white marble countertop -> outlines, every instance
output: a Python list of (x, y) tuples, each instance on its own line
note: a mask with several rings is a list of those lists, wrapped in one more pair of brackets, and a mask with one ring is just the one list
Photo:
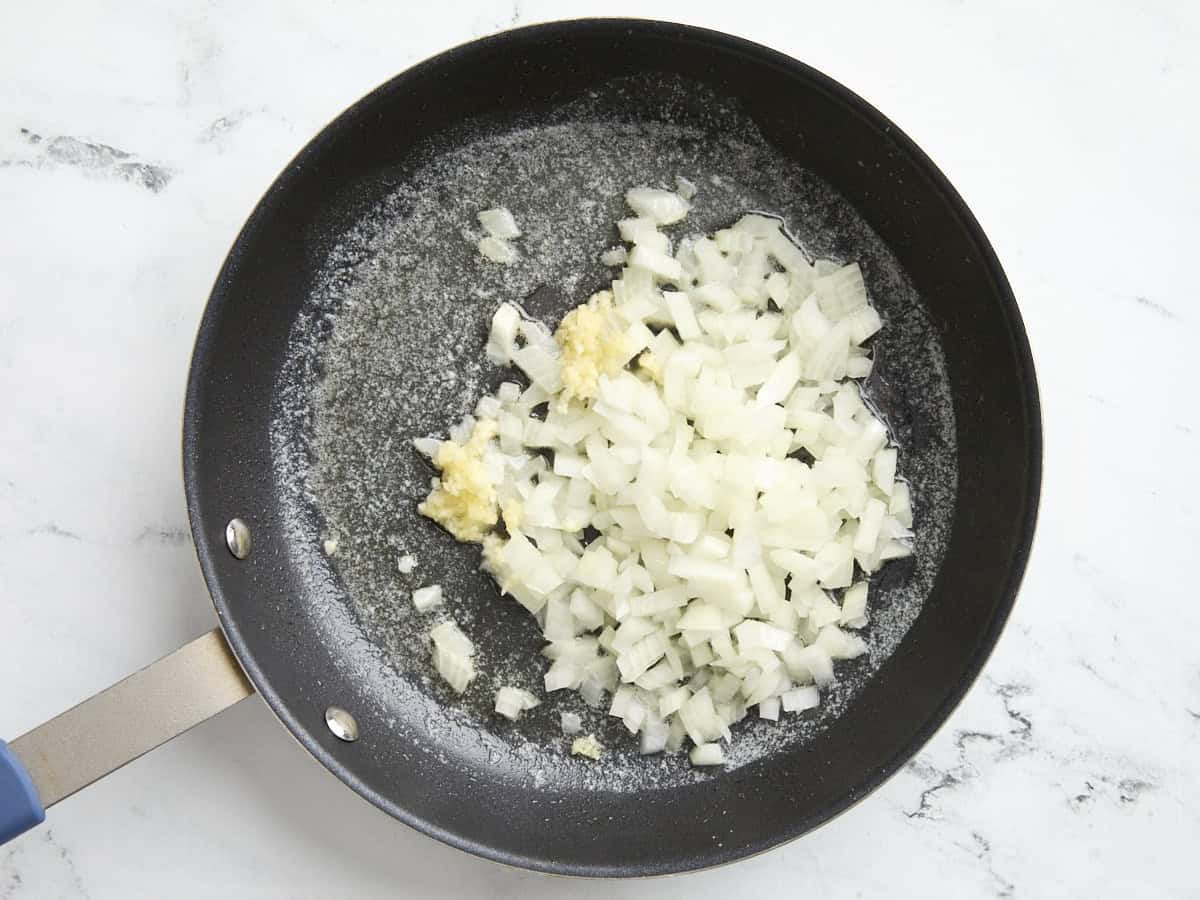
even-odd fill
[(194, 332), (215, 272), (240, 224), (285, 161), (342, 108), (397, 71), (440, 49), (509, 25), (571, 15), (631, 13), (694, 22), (762, 41), (815, 65), (872, 101), (920, 143), (963, 193), (993, 241), (1019, 298), (1038, 362), (1046, 429), (1045, 490), (1036, 547), (1013, 618), (983, 677), (935, 740), (900, 775), (855, 809), (802, 841), (730, 868), (658, 882), (569, 882), (501, 868), (447, 848), (387, 819), (321, 771), (254, 698), (53, 809), (45, 826), (0, 849), (0, 898), (260, 897), (727, 897), (732, 890), (796, 897), (1196, 897), (1192, 855), (1200, 842), (1200, 607), (1185, 567), (1200, 523), (1200, 410), (1189, 364), (1200, 330), (1194, 258), (1200, 232), (1198, 6), (1184, 2), (968, 4), (927, 0), (903, 4), (685, 3), (478, 2), (439, 6), (361, 1), (289, 4), (230, 2), (5, 4), (0, 20), (0, 735), (12, 737), (212, 626), (214, 617), (187, 534), (179, 455), (183, 385)]

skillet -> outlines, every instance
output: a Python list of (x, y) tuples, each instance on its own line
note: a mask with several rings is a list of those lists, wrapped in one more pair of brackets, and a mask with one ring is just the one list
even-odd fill
[[(187, 391), (183, 439), (184, 478), (193, 538), (221, 627), (0, 749), (0, 840), (40, 822), (46, 807), (256, 689), (299, 742), (345, 784), (392, 816), (441, 841), (502, 863), (566, 875), (629, 876), (681, 872), (733, 861), (796, 838), (864, 798), (914, 755), (946, 718), (979, 673), (1011, 609), (1032, 541), (1041, 472), (1041, 425), (1033, 362), (1014, 297), (987, 239), (957, 193), (914, 143), (860, 97), (796, 60), (728, 35), (665, 22), (581, 19), (513, 30), (450, 50), (394, 78), (343, 113), (291, 161), (249, 218), (218, 276), (198, 332)], [(431, 474), (409, 448), (411, 437), (444, 433), (501, 374), (480, 364), (489, 315), (501, 299), (525, 298), (530, 311), (552, 321), (606, 282), (596, 256), (614, 242), (623, 189), (682, 174), (700, 185), (690, 230), (719, 228), (751, 208), (778, 213), (811, 253), (859, 262), (887, 326), (876, 341), (868, 395), (889, 423), (915, 496), (917, 556), (880, 573), (867, 658), (846, 666), (820, 710), (785, 725), (743, 722), (724, 769), (695, 771), (679, 758), (642, 758), (601, 715), (592, 720), (610, 751), (600, 766), (568, 755), (559, 729), (557, 696), (511, 728), (488, 715), (487, 684), (460, 703), (428, 671), (419, 627), (401, 601), (414, 586), (442, 582), (452, 611), (481, 648), (484, 678), (536, 680), (541, 669), (537, 628), (477, 570), (477, 550), (458, 544), (412, 511)], [(527, 230), (523, 264), (499, 271), (480, 262), (467, 235), (476, 210), (504, 203)], [(418, 560), (411, 577), (395, 569), (402, 553)]]

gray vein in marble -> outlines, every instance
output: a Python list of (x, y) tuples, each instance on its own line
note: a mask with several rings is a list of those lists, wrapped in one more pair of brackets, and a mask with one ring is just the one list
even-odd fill
[[(1078, 792), (1067, 798), (1067, 804), (1075, 813), (1083, 813), (1102, 797), (1117, 806), (1134, 806), (1147, 794), (1159, 789), (1160, 784), (1144, 771), (1139, 772), (1127, 761), (1099, 758), (1087, 751), (1073, 752), (1064, 756), (1034, 742), (1034, 721), (1028, 713), (1018, 708), (1019, 699), (1031, 694), (1030, 686), (1017, 682), (999, 682), (987, 679), (991, 692), (1000, 702), (1012, 726), (1004, 733), (964, 730), (954, 731), (953, 743), (956, 753), (956, 762), (948, 767), (939, 767), (918, 759), (909, 763), (906, 769), (927, 784), (919, 794), (915, 808), (904, 812), (910, 820), (939, 821), (938, 808), (939, 797), (983, 774), (971, 752), (972, 745), (986, 745), (993, 748), (991, 762), (997, 762), (1035, 753), (1063, 763), (1103, 764), (1116, 769), (1116, 773), (1092, 770)], [(996, 876), (998, 885), (1008, 884), (1005, 879)], [(1188, 709), (1189, 713), (1200, 721), (1200, 715)], [(1083, 665), (1090, 671), (1094, 671), (1088, 664)]]
[(167, 186), (174, 174), (169, 168), (141, 160), (135, 154), (104, 144), (87, 141), (67, 135), (44, 137), (22, 127), (19, 132), (26, 146), (26, 155), (0, 159), (0, 167), (27, 167), (39, 169), (63, 166), (77, 169), (93, 176), (119, 179), (139, 186), (158, 194)]
[(1176, 321), (1180, 318), (1175, 312), (1163, 305), (1143, 296), (1135, 296), (1133, 299), (1135, 303), (1143, 307), (1156, 313), (1164, 318)]
[(995, 691), (1002, 700), (1005, 711), (1009, 718), (1018, 723), (1018, 729), (1013, 733), (1017, 734), (1022, 738), (1027, 738), (1031, 736), (1033, 729), (1032, 721), (1026, 716), (1020, 713), (1013, 708), (1012, 702), (1015, 698), (1028, 695), (1032, 689), (1027, 685), (1016, 683), (999, 683), (993, 682)]
[(1131, 806), (1136, 804), (1147, 794), (1159, 789), (1160, 785), (1143, 777), (1117, 777), (1100, 774), (1093, 776), (1084, 782), (1083, 790), (1068, 800), (1068, 804), (1076, 813), (1082, 813), (1098, 799), (1105, 798), (1114, 806)]
[[(1089, 774), (1074, 794), (1066, 798), (1067, 805), (1076, 814), (1087, 815), (1100, 800), (1112, 808), (1134, 807), (1162, 786), (1145, 768), (1125, 759), (1115, 758), (1089, 747), (1065, 749), (1057, 752), (1046, 744), (1047, 738), (1035, 739), (1035, 718), (1021, 701), (1032, 694), (1032, 688), (1023, 682), (988, 679), (984, 682), (988, 691), (1000, 704), (1010, 724), (1006, 731), (957, 730), (953, 732), (954, 763), (948, 766), (934, 765), (919, 757), (906, 768), (925, 784), (918, 797), (915, 808), (904, 812), (909, 820), (942, 821), (939, 806), (946, 795), (972, 780), (986, 775), (985, 762), (996, 763), (1024, 756), (1039, 756), (1062, 765), (1085, 765)], [(1016, 892), (1016, 883), (997, 868), (991, 843), (986, 834), (961, 822), (965, 835), (956, 845), (977, 859), (991, 880), (993, 897), (1011, 898)], [(1081, 666), (1099, 678), (1099, 674), (1091, 664), (1081, 661)], [(1200, 722), (1200, 713), (1187, 708), (1189, 715)]]
[(960, 777), (948, 772), (938, 773), (937, 769), (914, 760), (908, 764), (907, 768), (919, 777), (926, 778), (933, 776), (939, 776), (939, 780), (929, 787), (923, 790), (919, 796), (919, 804), (914, 810), (904, 812), (908, 818), (931, 818), (932, 800), (935, 794), (947, 789), (952, 788), (961, 783)]
[(48, 522), (26, 530), (24, 534), (32, 536), (48, 536), (73, 541), (83, 541), (82, 535), (61, 527), (53, 522)]
[(145, 526), (135, 539), (136, 544), (152, 543), (175, 546), (181, 546), (190, 542), (191, 536), (187, 528), (175, 527), (166, 528)]
[[(39, 898), (51, 896), (62, 898), (72, 897), (86, 900), (90, 895), (69, 849), (55, 835), (53, 829), (45, 828), (5, 848), (0, 858), (0, 900), (15, 900), (19, 897), (28, 896)], [(33, 885), (33, 879), (27, 881), (21, 869), (27, 862), (40, 868), (47, 855), (52, 860), (55, 872), (62, 880), (51, 886), (46, 885), (44, 877), (38, 880), (40, 885), (32, 894), (25, 890), (27, 883)]]
[(1031, 718), (1015, 708), (1013, 701), (1030, 693), (1030, 688), (1026, 685), (1014, 682), (996, 682), (988, 679), (991, 691), (1002, 703), (1005, 713), (1014, 724), (1005, 734), (971, 730), (955, 730), (953, 739), (957, 760), (955, 765), (942, 770), (919, 759), (909, 763), (907, 767), (917, 777), (929, 783), (920, 793), (915, 808), (904, 813), (910, 819), (937, 819), (934, 798), (978, 776), (979, 771), (969, 758), (969, 747), (975, 743), (991, 745), (995, 748), (995, 760), (1011, 759), (1030, 751), (1033, 726)]
[(245, 110), (238, 110), (229, 114), (218, 117), (202, 132), (199, 139), (200, 143), (207, 144), (219, 143), (225, 136), (239, 128), (249, 116), (249, 112)]
[(96, 544), (104, 546), (116, 546), (128, 543), (139, 545), (158, 545), (166, 547), (180, 547), (190, 545), (191, 539), (190, 530), (185, 526), (169, 526), (147, 525), (131, 538), (112, 540), (98, 540), (75, 531), (63, 527), (56, 522), (50, 521), (11, 534), (7, 536), (48, 537), (68, 541)]
[(979, 831), (971, 830), (970, 835), (973, 845), (969, 850), (985, 867), (996, 888), (994, 896), (998, 898), (1007, 898), (1013, 896), (1016, 884), (997, 872), (993, 858), (991, 843)]
[(67, 847), (56, 839), (52, 830), (47, 828), (45, 832), (45, 841), (57, 850), (59, 858), (65, 871), (76, 890), (79, 897), (86, 899), (89, 895), (71, 854)]
[[(4, 869), (0, 869), (0, 900), (12, 900), (20, 889), (23, 883), (22, 875), (15, 868), (5, 873)], [(8, 860), (11, 861), (11, 855)]]
[(1076, 660), (1078, 666), (1095, 678), (1098, 682), (1111, 691), (1129, 696), (1129, 691), (1127, 686), (1101, 672), (1093, 663), (1084, 658), (1080, 658)]
[(906, 811), (905, 815), (909, 818), (935, 819), (933, 805), (934, 797), (944, 791), (954, 788), (978, 774), (977, 769), (967, 761), (967, 747), (970, 742), (977, 741), (985, 743), (1003, 743), (1001, 736), (987, 732), (964, 730), (954, 732), (954, 743), (960, 763), (951, 769), (942, 771), (933, 766), (917, 761), (911, 762), (908, 767), (913, 773), (927, 780), (934, 780), (933, 784), (923, 790), (919, 796), (917, 807), (911, 811)]
[(1072, 809), (1078, 812), (1086, 805), (1094, 800), (1096, 788), (1091, 781), (1085, 780), (1084, 785), (1084, 791), (1076, 795), (1068, 801)]
[(1120, 792), (1119, 799), (1122, 804), (1131, 804), (1137, 802), (1143, 794), (1157, 789), (1158, 785), (1142, 779), (1129, 778), (1118, 781), (1117, 786)]

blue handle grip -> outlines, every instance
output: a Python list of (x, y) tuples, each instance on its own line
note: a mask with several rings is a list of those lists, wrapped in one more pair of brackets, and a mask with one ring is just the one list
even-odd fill
[(23, 765), (8, 748), (4, 741), (0, 740), (0, 845), (8, 841), (44, 821), (45, 814), (36, 789)]

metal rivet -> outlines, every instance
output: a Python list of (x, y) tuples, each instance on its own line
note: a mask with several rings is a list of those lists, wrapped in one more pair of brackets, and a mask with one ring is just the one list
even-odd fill
[(359, 734), (357, 722), (351, 714), (337, 706), (330, 706), (325, 712), (325, 721), (331, 732), (339, 739), (346, 742), (352, 742), (358, 740)]
[(233, 518), (227, 525), (225, 531), (225, 538), (227, 546), (233, 556), (241, 561), (249, 556), (251, 549), (251, 536), (249, 528), (241, 518)]

